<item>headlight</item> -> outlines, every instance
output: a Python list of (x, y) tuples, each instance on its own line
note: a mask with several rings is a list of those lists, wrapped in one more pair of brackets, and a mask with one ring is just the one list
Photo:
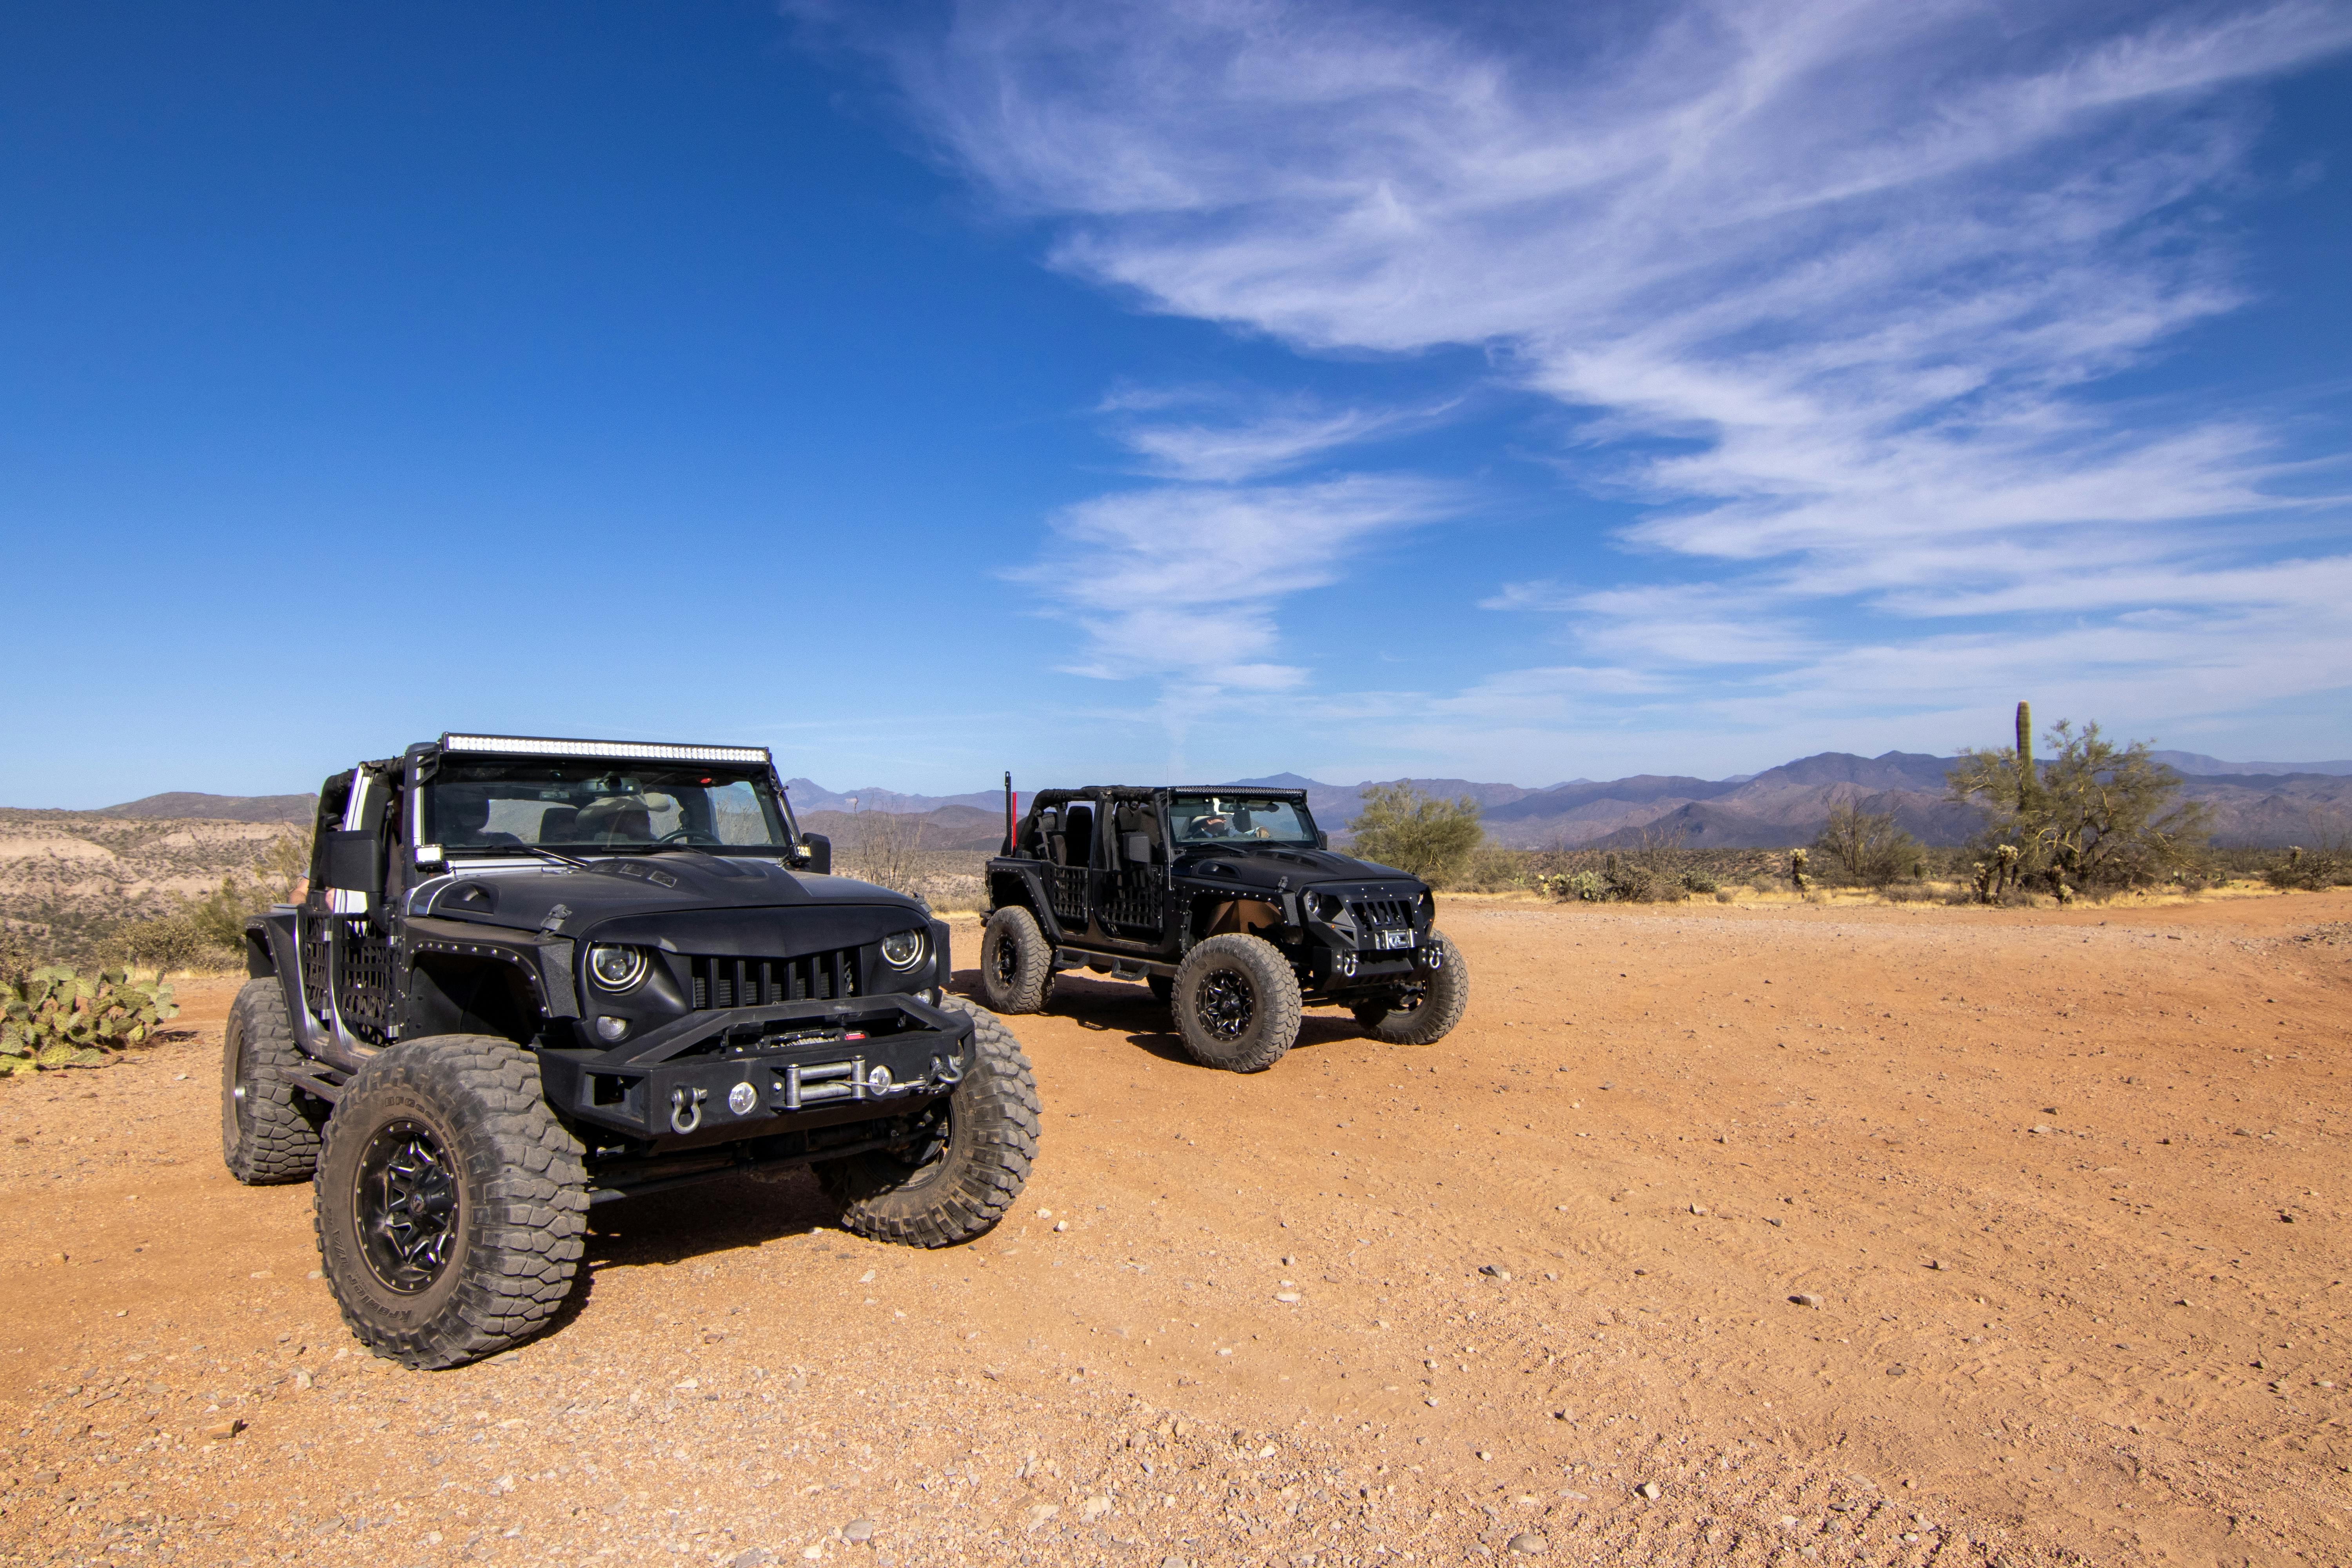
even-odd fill
[(881, 940), (880, 948), (881, 956), (892, 968), (903, 971), (914, 968), (923, 958), (927, 944), (925, 933), (919, 929), (891, 933)]
[(649, 961), (644, 950), (629, 946), (601, 945), (592, 948), (587, 961), (591, 977), (599, 988), (614, 993), (624, 993), (633, 989), (644, 981), (649, 970)]
[(1310, 891), (1307, 896), (1307, 908), (1312, 917), (1328, 922), (1336, 919), (1343, 909), (1342, 900), (1332, 895)]

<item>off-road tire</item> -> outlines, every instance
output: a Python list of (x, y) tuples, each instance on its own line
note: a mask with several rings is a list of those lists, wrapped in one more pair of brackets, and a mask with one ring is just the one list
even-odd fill
[(289, 1184), (310, 1179), (317, 1162), (326, 1106), (297, 1089), (289, 1076), (303, 1064), (280, 984), (275, 977), (249, 980), (235, 997), (225, 1031), (222, 1076), (222, 1139), (225, 1165), (239, 1183), (251, 1185)]
[(959, 997), (947, 997), (940, 1005), (963, 1011), (974, 1018), (973, 1058), (950, 1099), (944, 1145), (925, 1161), (917, 1151), (874, 1150), (814, 1165), (821, 1189), (838, 1205), (842, 1227), (873, 1241), (934, 1248), (970, 1241), (992, 1229), (1020, 1196), (1035, 1156), (1042, 1118), (1033, 1072), (1017, 1039), (993, 1015)]
[(996, 910), (987, 921), (981, 945), (979, 992), (982, 1002), (993, 1013), (1004, 1015), (1034, 1014), (1044, 1008), (1053, 984), (1052, 949), (1032, 912), (1024, 906), (1013, 905)]
[[(568, 1297), (584, 1247), (588, 1197), (582, 1147), (543, 1102), (538, 1060), (502, 1037), (455, 1035), (423, 1038), (383, 1050), (347, 1085), (328, 1125), (314, 1183), (314, 1219), (324, 1274), (352, 1334), (377, 1354), (421, 1370), (455, 1366), (505, 1350), (548, 1325)], [(390, 1206), (391, 1176), (362, 1177), (378, 1151), (412, 1136), (434, 1145), (453, 1205), (437, 1268), (423, 1285), (406, 1289), (385, 1279), (371, 1258), (398, 1237), (383, 1211)]]
[(1152, 975), (1146, 977), (1150, 993), (1157, 1003), (1163, 1006), (1171, 1005), (1173, 993), (1174, 981), (1171, 976)]
[(1296, 1040), (1303, 1011), (1297, 975), (1280, 951), (1260, 937), (1242, 933), (1210, 937), (1194, 946), (1180, 963), (1172, 984), (1171, 1011), (1188, 1050), (1201, 1065), (1240, 1072), (1260, 1072), (1279, 1060)]
[(1439, 968), (1412, 994), (1400, 999), (1400, 1005), (1375, 1003), (1358, 1004), (1351, 1010), (1360, 1025), (1378, 1039), (1399, 1045), (1429, 1046), (1444, 1038), (1459, 1022), (1467, 1005), (1470, 981), (1459, 951), (1443, 934), (1433, 930), (1426, 944), (1443, 956)]

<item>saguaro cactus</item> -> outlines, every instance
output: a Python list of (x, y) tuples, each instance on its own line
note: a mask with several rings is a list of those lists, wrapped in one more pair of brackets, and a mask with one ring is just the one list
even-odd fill
[(2019, 771), (2019, 808), (2021, 814), (2032, 808), (2038, 786), (2032, 751), (2030, 701), (2021, 700), (2017, 706), (2015, 721), (2017, 755)]

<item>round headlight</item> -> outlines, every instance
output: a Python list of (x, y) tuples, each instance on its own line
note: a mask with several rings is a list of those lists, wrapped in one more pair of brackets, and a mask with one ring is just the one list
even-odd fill
[(649, 961), (644, 950), (629, 946), (600, 945), (591, 949), (588, 959), (590, 974), (596, 985), (608, 992), (620, 993), (631, 990), (643, 982), (649, 970)]
[(926, 934), (919, 929), (891, 933), (881, 940), (880, 950), (883, 959), (894, 969), (908, 970), (916, 966), (924, 955), (926, 948)]

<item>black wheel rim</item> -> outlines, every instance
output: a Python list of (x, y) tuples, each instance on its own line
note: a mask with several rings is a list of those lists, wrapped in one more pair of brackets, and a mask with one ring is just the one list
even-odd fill
[(385, 1287), (406, 1295), (428, 1289), (445, 1272), (456, 1250), (460, 1207), (457, 1180), (442, 1142), (428, 1129), (415, 1121), (401, 1119), (378, 1129), (361, 1155), (355, 1176), (354, 1211), (361, 1247), (372, 1272)]
[(1234, 970), (1218, 970), (1204, 977), (1198, 989), (1196, 1008), (1202, 1026), (1213, 1037), (1227, 1041), (1238, 1039), (1249, 1030), (1255, 1013), (1255, 993), (1246, 977)]
[(992, 966), (995, 979), (1001, 987), (1009, 990), (1014, 982), (1018, 966), (1018, 955), (1014, 942), (1008, 938), (1001, 937), (996, 944)]

